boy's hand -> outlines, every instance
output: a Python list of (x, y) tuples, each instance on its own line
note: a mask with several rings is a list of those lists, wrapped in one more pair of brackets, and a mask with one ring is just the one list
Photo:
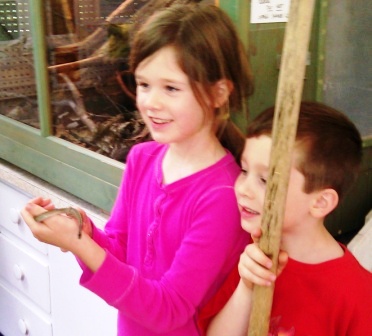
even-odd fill
[(238, 264), (239, 273), (244, 283), (247, 287), (252, 289), (254, 284), (262, 286), (271, 286), (283, 269), (287, 263), (288, 259), (288, 254), (283, 251), (279, 251), (277, 275), (270, 270), (273, 264), (270, 258), (265, 255), (258, 245), (258, 241), (261, 235), (261, 230), (259, 229), (255, 232), (251, 233), (254, 243), (247, 245), (244, 251), (241, 255), (239, 265)]

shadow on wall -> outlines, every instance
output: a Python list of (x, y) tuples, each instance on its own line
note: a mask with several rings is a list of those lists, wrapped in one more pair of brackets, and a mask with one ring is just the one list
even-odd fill
[(326, 220), (325, 224), (327, 228), (336, 239), (342, 243), (347, 244), (358, 232), (363, 226), (365, 222), (365, 217), (372, 208), (372, 147), (366, 147), (363, 152), (363, 161), (361, 173), (357, 181), (340, 205)]

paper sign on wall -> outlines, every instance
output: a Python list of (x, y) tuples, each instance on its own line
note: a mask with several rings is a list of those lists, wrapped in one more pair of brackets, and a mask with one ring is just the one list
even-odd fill
[(287, 22), (289, 13), (290, 5), (290, 0), (251, 0), (251, 23), (264, 23), (283, 22)]

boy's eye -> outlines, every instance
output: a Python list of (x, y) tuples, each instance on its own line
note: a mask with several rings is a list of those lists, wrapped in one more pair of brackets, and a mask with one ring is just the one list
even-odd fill
[(268, 183), (267, 182), (266, 178), (260, 177), (260, 182), (264, 184)]
[(246, 174), (247, 176), (247, 172), (248, 173), (246, 169), (242, 168), (241, 169), (241, 174), (245, 176)]

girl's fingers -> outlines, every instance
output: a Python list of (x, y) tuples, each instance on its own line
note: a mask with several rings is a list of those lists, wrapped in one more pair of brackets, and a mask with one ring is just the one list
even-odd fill
[(46, 228), (46, 225), (42, 223), (37, 222), (34, 220), (34, 216), (43, 213), (42, 208), (39, 208), (39, 211), (36, 206), (31, 206), (28, 204), (25, 208), (21, 210), (21, 215), (23, 219), (33, 234), (37, 239), (41, 240), (43, 230), (47, 229)]
[(45, 208), (43, 207), (53, 206), (52, 202), (50, 198), (36, 197), (28, 202), (39, 206)]
[(88, 235), (91, 237), (92, 237), (93, 233), (92, 224), (90, 218), (89, 218), (84, 210), (78, 207), (76, 209), (79, 211), (82, 217), (83, 223), (83, 231)]
[(56, 246), (66, 251), (70, 251), (77, 239), (76, 228), (76, 219), (63, 215), (56, 215), (46, 219), (41, 222), (36, 222), (33, 217), (46, 211), (45, 209), (32, 202), (26, 204), (25, 208), (21, 212), (22, 217), (30, 229), (35, 238), (42, 242)]

